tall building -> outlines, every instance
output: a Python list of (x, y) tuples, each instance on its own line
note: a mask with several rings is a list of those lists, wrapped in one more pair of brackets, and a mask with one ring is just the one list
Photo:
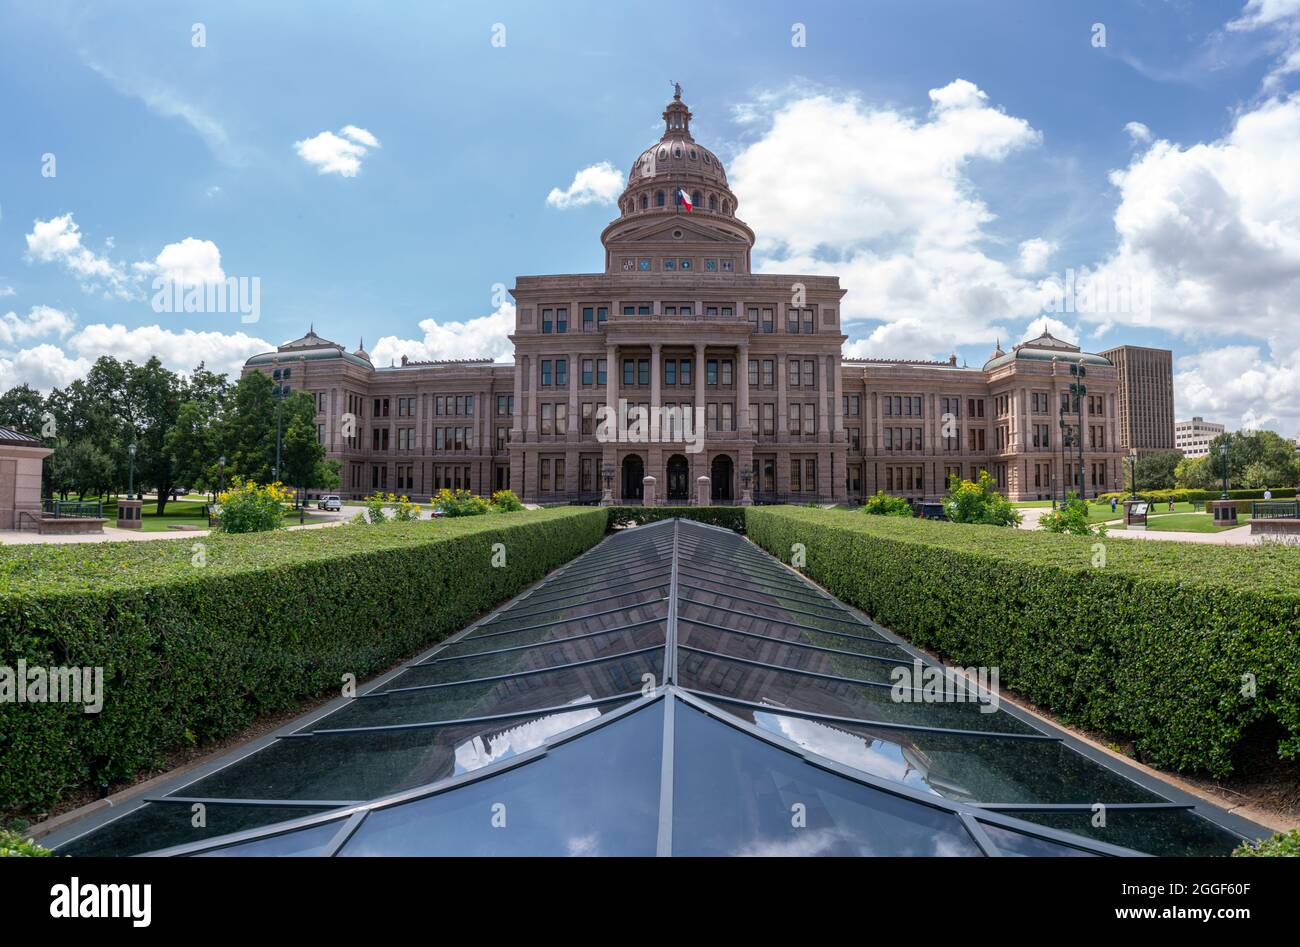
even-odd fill
[(1197, 415), (1189, 421), (1176, 421), (1175, 426), (1175, 448), (1183, 453), (1185, 457), (1193, 459), (1208, 456), (1210, 442), (1225, 431), (1224, 425), (1205, 421)]
[(1171, 350), (1127, 345), (1122, 345), (1100, 353), (1118, 368), (1120, 383), (1119, 394), (1120, 446), (1125, 453), (1134, 448), (1141, 455), (1175, 449), (1172, 368), (1172, 354)]
[[(753, 232), (740, 216), (721, 161), (692, 137), (690, 111), (677, 94), (663, 112), (664, 136), (634, 159), (614, 219), (601, 233), (605, 263), (601, 273), (517, 277), (513, 365), (470, 360), (375, 366), (363, 346), (351, 352), (313, 332), (248, 361), (244, 371), (290, 370), (286, 383), (316, 396), (319, 437), (342, 466), (342, 494), (360, 498), (378, 488), (424, 498), (444, 487), (487, 492), (509, 486), (530, 502), (597, 501), (607, 493), (614, 502), (691, 502), (858, 500), (879, 490), (912, 498), (938, 498), (950, 477), (973, 478), (984, 469), (1015, 499), (1049, 498), (1069, 487), (1092, 495), (1121, 485), (1119, 374), (1110, 360), (1045, 334), (1004, 351), (998, 346), (982, 368), (959, 367), (956, 360), (842, 359), (842, 290), (836, 276), (752, 273)], [(1072, 383), (1087, 386), (1083, 399), (1071, 395)]]

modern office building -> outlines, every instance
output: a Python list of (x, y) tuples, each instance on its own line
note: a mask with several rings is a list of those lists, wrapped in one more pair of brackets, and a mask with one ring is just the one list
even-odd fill
[(1224, 425), (1212, 422), (1207, 422), (1201, 417), (1197, 416), (1189, 420), (1175, 422), (1175, 448), (1183, 453), (1185, 457), (1193, 459), (1208, 456), (1210, 443), (1220, 434), (1224, 433), (1225, 429)]
[[(633, 161), (615, 218), (601, 233), (605, 264), (601, 273), (517, 277), (513, 365), (470, 360), (375, 366), (363, 346), (352, 352), (314, 332), (249, 360), (244, 371), (290, 370), (286, 384), (312, 392), (317, 399), (319, 436), (342, 466), (342, 494), (361, 497), (377, 489), (423, 498), (446, 486), (484, 493), (507, 487), (533, 502), (596, 501), (607, 492), (614, 502), (794, 502), (860, 499), (879, 490), (912, 498), (938, 498), (951, 477), (974, 478), (982, 468), (1014, 499), (1049, 498), (1069, 483), (1090, 495), (1118, 488), (1122, 477), (1121, 375), (1112, 361), (1046, 334), (1003, 351), (999, 345), (980, 369), (957, 365), (957, 360), (842, 359), (841, 315), (844, 292), (835, 276), (751, 272), (754, 233), (742, 220), (722, 162), (690, 133), (691, 112), (677, 94), (664, 111), (665, 134)], [(1082, 400), (1069, 393), (1080, 382), (1087, 388)]]
[(1170, 350), (1128, 345), (1122, 345), (1100, 353), (1114, 364), (1119, 373), (1119, 414), (1120, 448), (1126, 453), (1134, 448), (1140, 457), (1155, 452), (1175, 449), (1174, 426), (1175, 422), (1172, 374), (1172, 354)]

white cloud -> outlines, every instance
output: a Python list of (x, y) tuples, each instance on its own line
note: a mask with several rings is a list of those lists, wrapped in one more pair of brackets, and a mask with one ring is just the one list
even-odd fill
[(1300, 0), (1249, 0), (1238, 18), (1225, 25), (1228, 31), (1247, 31), (1266, 26), (1273, 26), (1300, 15)]
[(245, 361), (253, 355), (273, 350), (274, 344), (241, 332), (225, 333), (216, 331), (176, 330), (164, 329), (157, 324), (129, 329), (120, 324), (93, 324), (85, 327), (67, 340), (66, 347), (84, 359), (92, 360), (101, 355), (110, 355), (139, 364), (156, 355), (167, 368), (176, 371), (190, 371), (201, 361), (211, 370), (237, 377)]
[(1135, 121), (1130, 121), (1124, 127), (1124, 129), (1134, 143), (1146, 143), (1150, 141), (1152, 137), (1150, 130), (1145, 124)]
[(87, 292), (103, 291), (107, 295), (125, 299), (133, 298), (136, 294), (132, 284), (132, 277), (123, 263), (111, 261), (107, 256), (97, 254), (82, 244), (82, 235), (70, 212), (47, 221), (35, 220), (32, 232), (26, 235), (27, 257), (34, 261), (60, 264), (81, 281), (82, 289)]
[(16, 295), (16, 291), (11, 285), (5, 284), (0, 284), (0, 298), (12, 297), (12, 296)]
[(1045, 315), (1041, 315), (1028, 324), (1019, 341), (1025, 341), (1040, 336), (1043, 332), (1047, 332), (1059, 339), (1074, 344), (1079, 344), (1080, 336), (1078, 329), (1058, 319)]
[(54, 387), (63, 387), (86, 374), (93, 360), (82, 358), (69, 358), (63, 350), (48, 343), (15, 352), (0, 352), (0, 389), (7, 389), (24, 383), (45, 392)]
[(848, 291), (843, 314), (849, 322), (871, 320), (885, 323), (848, 347), (850, 354), (892, 356), (945, 355), (962, 344), (992, 345), (1001, 318), (1027, 319), (1038, 313), (1048, 296), (1042, 288), (983, 251), (984, 225), (994, 218), (966, 173), (975, 160), (998, 161), (1037, 144), (1041, 135), (1026, 122), (989, 105), (986, 95), (969, 81), (959, 79), (930, 92), (931, 109), (926, 117), (868, 104), (857, 98), (803, 90), (781, 97), (766, 95), (744, 110), (752, 124), (766, 123), (765, 131), (731, 162), (731, 181), (739, 196), (741, 215), (757, 232), (756, 269), (763, 272), (837, 274)]
[(380, 141), (366, 129), (346, 124), (337, 135), (329, 131), (324, 131), (313, 137), (295, 142), (294, 147), (300, 157), (317, 168), (319, 174), (335, 173), (345, 177), (355, 177), (360, 170), (362, 159), (371, 148), (381, 148)]
[(1058, 248), (1057, 243), (1041, 238), (1032, 238), (1021, 243), (1019, 247), (1018, 267), (1021, 273), (1028, 275), (1042, 272), (1051, 256)]
[(219, 248), (211, 241), (188, 237), (179, 242), (166, 245), (153, 262), (134, 264), (137, 270), (168, 281), (189, 286), (219, 282), (225, 279), (225, 274), (221, 266)]
[(1177, 410), (1180, 418), (1197, 415), (1225, 424), (1230, 429), (1271, 428), (1287, 437), (1300, 431), (1300, 412), (1296, 407), (1300, 400), (1300, 350), (1274, 351), (1271, 358), (1256, 345), (1233, 345), (1204, 351), (1177, 359), (1174, 381)]
[(44, 305), (32, 306), (27, 316), (19, 317), (16, 312), (11, 311), (0, 317), (0, 344), (9, 345), (56, 333), (61, 338), (67, 336), (75, 327), (75, 320), (63, 311)]
[(592, 204), (613, 204), (623, 189), (624, 181), (622, 173), (609, 162), (607, 161), (591, 165), (578, 171), (567, 190), (553, 188), (547, 196), (546, 203), (550, 206), (561, 209)]
[(424, 360), (470, 358), (491, 358), (497, 361), (508, 361), (513, 358), (513, 346), (508, 337), (515, 327), (515, 307), (513, 302), (505, 301), (491, 314), (462, 321), (441, 321), (431, 318), (423, 320), (418, 325), (425, 335), (420, 340), (407, 340), (392, 336), (381, 337), (371, 351), (372, 361), (377, 367), (399, 362), (404, 354), (411, 360)]

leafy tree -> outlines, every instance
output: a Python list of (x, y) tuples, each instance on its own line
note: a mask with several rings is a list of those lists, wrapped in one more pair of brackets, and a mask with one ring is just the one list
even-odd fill
[(161, 361), (154, 355), (141, 367), (127, 361), (124, 390), (126, 414), (137, 444), (136, 471), (141, 485), (151, 485), (157, 494), (157, 515), (162, 516), (176, 481), (176, 465), (168, 448), (169, 434), (176, 425), (181, 404), (185, 399), (185, 383), (181, 377), (163, 367)]
[(224, 376), (210, 372), (200, 363), (185, 385), (186, 400), (180, 406), (175, 424), (167, 435), (164, 447), (174, 461), (176, 481), (198, 490), (211, 490), (220, 485), (221, 467), (219, 460), (223, 452), (223, 418), (229, 387)]
[(273, 481), (272, 470), (275, 460), (276, 407), (272, 379), (263, 372), (252, 372), (240, 379), (234, 386), (228, 397), (221, 438), (227, 459), (226, 472), (228, 477), (235, 475), (265, 483)]
[(944, 500), (945, 513), (950, 522), (1008, 526), (1018, 525), (1023, 518), (1006, 497), (997, 492), (994, 480), (986, 470), (981, 470), (977, 482), (966, 480), (958, 482), (956, 477), (952, 478), (949, 495)]
[(1139, 458), (1137, 465), (1137, 477), (1140, 487), (1145, 490), (1164, 489), (1173, 489), (1176, 485), (1176, 470), (1183, 457), (1180, 451), (1161, 451)]
[(42, 416), (46, 409), (46, 399), (37, 391), (26, 384), (21, 384), (0, 395), (0, 425), (30, 436), (40, 436), (43, 424)]
[[(1213, 489), (1216, 484), (1216, 469), (1210, 464), (1211, 457), (1185, 458), (1175, 467), (1175, 480), (1177, 488), (1206, 490)], [(1144, 484), (1139, 483), (1139, 488), (1143, 488)], [(1213, 461), (1217, 465), (1217, 455)]]
[(315, 399), (308, 392), (298, 391), (283, 401), (282, 409), (283, 413), (282, 460), (281, 480), (303, 490), (324, 485), (321, 481), (324, 477), (325, 447), (318, 440), (315, 421)]

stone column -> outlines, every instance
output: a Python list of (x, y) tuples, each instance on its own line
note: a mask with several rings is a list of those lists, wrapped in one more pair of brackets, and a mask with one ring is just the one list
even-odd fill
[(656, 342), (651, 344), (651, 381), (649, 434), (651, 443), (656, 445), (659, 441), (660, 431), (660, 419), (659, 410), (661, 398), (661, 357), (662, 343)]
[(527, 430), (530, 436), (526, 437), (526, 440), (536, 441), (538, 436), (538, 410), (539, 361), (536, 355), (529, 355), (529, 384), (527, 414)]
[(831, 407), (834, 419), (834, 430), (835, 440), (840, 441), (845, 440), (844, 429), (843, 402), (842, 369), (838, 355), (829, 356), (833, 383)]
[(706, 506), (711, 504), (711, 482), (710, 477), (704, 475), (697, 477), (696, 501), (697, 505)]
[[(828, 409), (829, 375), (827, 364), (829, 360), (829, 356), (824, 355), (817, 358), (818, 372), (818, 382), (817, 386), (818, 400), (818, 429), (817, 438), (819, 443), (825, 443), (830, 441), (830, 426)], [(822, 474), (819, 468), (818, 476), (821, 480)]]
[(694, 400), (695, 416), (692, 423), (698, 418), (703, 442), (707, 442), (706, 399), (705, 343), (696, 343), (694, 356), (695, 388), (695, 396)]
[(643, 477), (643, 504), (646, 506), (654, 506), (657, 502), (655, 493), (656, 483), (656, 478), (650, 474)]
[(579, 387), (582, 354), (575, 355), (571, 353), (568, 357), (569, 398), (568, 411), (568, 431), (567, 440), (574, 443), (578, 442), (580, 438)]
[(784, 441), (788, 432), (787, 381), (787, 356), (782, 352), (777, 358), (777, 428), (778, 442)]
[(736, 411), (739, 439), (748, 441), (751, 437), (750, 394), (748, 375), (749, 348), (747, 344), (743, 344), (737, 347), (738, 374), (737, 379), (737, 402)]

